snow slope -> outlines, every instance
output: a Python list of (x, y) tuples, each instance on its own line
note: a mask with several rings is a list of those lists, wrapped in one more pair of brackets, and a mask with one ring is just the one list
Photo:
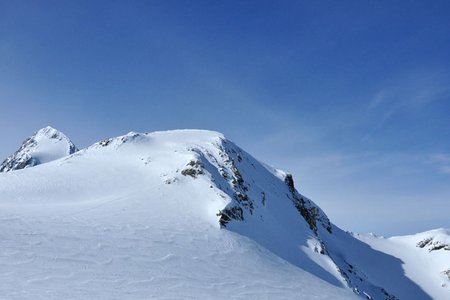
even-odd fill
[[(349, 299), (358, 298), (381, 299), (449, 299), (448, 275), (442, 272), (450, 268), (449, 251), (434, 242), (448, 243), (448, 231), (436, 231), (431, 241), (428, 232), (413, 238), (405, 237), (386, 239), (346, 233), (335, 226), (318, 206), (295, 190), (292, 176), (263, 164), (215, 131), (179, 130), (145, 134), (135, 133), (102, 141), (76, 153), (21, 172), (0, 173), (0, 294), (6, 299), (240, 299)], [(416, 239), (425, 240), (423, 248), (417, 246)], [(422, 257), (420, 261), (413, 259), (418, 252)], [(440, 249), (428, 252), (428, 247), (436, 247)], [(421, 267), (422, 275), (416, 274)]]
[[(410, 280), (419, 284), (422, 291), (416, 290), (415, 297), (422, 296), (416, 299), (450, 299), (450, 232), (445, 229), (438, 229), (408, 236), (402, 236), (387, 238), (358, 234), (356, 237), (376, 250), (388, 254), (401, 260), (402, 262), (402, 270), (406, 276)], [(391, 278), (384, 272), (379, 277), (380, 283), (402, 299), (406, 299), (412, 295), (403, 286), (404, 283), (397, 278)], [(380, 269), (370, 264), (366, 263), (364, 266), (365, 271), (369, 273), (379, 273)], [(389, 265), (384, 265), (385, 269), (390, 269)]]
[(62, 133), (51, 127), (48, 126), (39, 130), (25, 140), (17, 152), (6, 158), (0, 166), (0, 172), (6, 172), (14, 170), (22, 169), (45, 163), (74, 153), (78, 150), (74, 144)]
[[(220, 148), (223, 138), (220, 134), (200, 131), (175, 131), (163, 133), (141, 134), (131, 133), (125, 136), (100, 142), (75, 154), (25, 171), (0, 174), (0, 289), (3, 299), (220, 299), (291, 299), (296, 298), (319, 299), (352, 299), (355, 295), (336, 278), (331, 283), (284, 260), (247, 237), (220, 227), (218, 212), (234, 201), (227, 195), (233, 188), (212, 166), (214, 159), (220, 160)], [(191, 172), (183, 172), (191, 167), (190, 161), (202, 160), (202, 174), (195, 175)], [(276, 177), (271, 176), (264, 184), (285, 184)], [(273, 199), (268, 191), (267, 206)], [(231, 169), (224, 167), (223, 172), (233, 173)], [(306, 227), (299, 221), (300, 229)]]

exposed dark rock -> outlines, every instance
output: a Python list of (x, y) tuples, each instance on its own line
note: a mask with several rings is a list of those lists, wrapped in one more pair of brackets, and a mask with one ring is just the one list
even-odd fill
[(325, 244), (324, 245), (323, 241), (320, 241), (320, 244), (316, 245), (315, 244), (314, 251), (323, 255), (325, 255), (329, 253), (327, 252)]
[(381, 288), (381, 292), (383, 293), (384, 297), (385, 300), (400, 300), (395, 296), (393, 295), (388, 293), (384, 288)]
[(442, 273), (447, 276), (450, 281), (450, 269), (447, 270), (443, 271)]
[(253, 202), (250, 200), (246, 194), (243, 194), (239, 192), (238, 192), (236, 193), (235, 194), (235, 198), (238, 202), (241, 205), (245, 208), (251, 213), (249, 214), (253, 214), (254, 206)]
[(165, 184), (171, 184), (176, 182), (179, 180), (175, 177), (173, 178), (171, 178), (164, 181)]
[(235, 165), (233, 160), (231, 160), (232, 166), (232, 170), (235, 178), (233, 178), (232, 183), (236, 185), (242, 185), (244, 182), (243, 178), (238, 169)]
[(106, 139), (99, 142), (99, 144), (100, 146), (105, 147), (109, 145), (111, 143), (112, 139)]
[(430, 249), (429, 251), (431, 252), (432, 251), (436, 250), (445, 249), (447, 245), (443, 244), (435, 244), (437, 245), (433, 245)]
[(424, 248), (424, 247), (432, 242), (433, 238), (427, 238), (417, 243), (416, 246), (420, 248)]
[(292, 200), (294, 205), (298, 211), (308, 224), (311, 230), (317, 235), (317, 221), (319, 220), (323, 227), (330, 233), (332, 233), (332, 228), (331, 224), (329, 220), (323, 213), (321, 214), (319, 209), (311, 203), (311, 201), (305, 199), (296, 191), (293, 178), (291, 174), (287, 174), (284, 181), (288, 187), (291, 194), (289, 198)]
[[(360, 270), (355, 266), (352, 265), (345, 261), (342, 267), (338, 267), (339, 272), (347, 283), (348, 286), (352, 288), (355, 293), (364, 297), (367, 299), (373, 299), (373, 297), (366, 292), (365, 293), (366, 288), (365, 288), (367, 276)], [(373, 286), (373, 288), (378, 289), (379, 294), (380, 293), (384, 300), (400, 300), (395, 295), (391, 294), (381, 287)]]
[(245, 181), (243, 176), (237, 166), (236, 162), (241, 162), (243, 159), (242, 151), (234, 145), (226, 140), (222, 140), (218, 145), (220, 152), (219, 156), (223, 159), (218, 170), (222, 178), (226, 180), (230, 186), (230, 190), (226, 193), (233, 199), (233, 203), (229, 205), (231, 209), (224, 210), (219, 213), (221, 217), (219, 221), (222, 225), (226, 224), (232, 219), (239, 221), (244, 220), (244, 213), (250, 213), (252, 216), (254, 209), (254, 203), (247, 193), (249, 190), (249, 186)]
[(429, 237), (417, 243), (416, 246), (420, 248), (424, 248), (427, 246), (428, 246), (428, 250), (429, 252), (434, 251), (441, 250), (441, 249), (445, 250), (450, 251), (450, 245), (443, 243), (439, 241), (434, 241), (433, 237)]
[[(306, 207), (305, 202), (303, 198), (297, 199), (299, 198), (294, 198), (294, 204), (297, 209), (303, 217), (313, 231), (317, 234), (317, 221), (319, 216), (319, 212), (318, 208), (313, 206), (308, 208)], [(321, 222), (324, 228), (330, 233), (332, 233), (332, 227), (329, 221), (327, 219), (325, 224)]]
[(285, 181), (286, 184), (291, 192), (292, 193), (294, 193), (296, 190), (295, 189), (293, 177), (291, 174), (287, 174), (284, 181)]
[(228, 179), (228, 176), (226, 172), (222, 166), (219, 170), (220, 175), (226, 180)]
[(248, 196), (245, 194), (239, 193), (241, 192), (236, 192), (235, 194), (235, 198), (239, 201), (237, 202), (241, 202), (248, 201)]
[(303, 199), (304, 198), (299, 198), (295, 197), (293, 201), (295, 206), (299, 212), (308, 224), (311, 230), (313, 230), (317, 235), (317, 226), (316, 221), (317, 213), (317, 209), (314, 207), (309, 208), (309, 209), (305, 207), (305, 203)]
[(182, 175), (186, 176), (190, 176), (194, 178), (195, 178), (199, 175), (204, 174), (203, 169), (203, 165), (201, 161), (197, 160), (195, 161), (191, 160), (181, 172)]
[(226, 227), (226, 225), (229, 221), (233, 219), (235, 220), (242, 221), (244, 220), (242, 207), (235, 206), (230, 208), (226, 208), (222, 210), (216, 215), (220, 217), (219, 219), (219, 223), (222, 227)]

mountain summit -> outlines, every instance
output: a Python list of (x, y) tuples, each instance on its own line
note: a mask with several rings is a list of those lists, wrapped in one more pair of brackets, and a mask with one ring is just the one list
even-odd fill
[(49, 126), (48, 126), (39, 130), (25, 140), (16, 152), (4, 160), (0, 166), (0, 172), (7, 172), (31, 167), (70, 155), (78, 151), (75, 145), (71, 142), (69, 138), (61, 132)]
[(447, 299), (450, 294), (450, 236), (448, 230), (442, 229), (405, 237), (382, 238), (371, 235), (359, 235), (346, 232), (334, 225), (318, 205), (297, 191), (292, 175), (262, 163), (217, 132), (198, 130), (176, 130), (163, 132), (141, 133), (131, 132), (125, 135), (100, 141), (77, 153), (35, 168), (0, 174), (0, 228), (8, 228), (0, 233), (0, 261), (4, 275), (0, 283), (0, 290), (5, 298), (28, 299), (44, 298), (49, 299), (274, 299), (364, 299), (385, 300), (408, 299)]

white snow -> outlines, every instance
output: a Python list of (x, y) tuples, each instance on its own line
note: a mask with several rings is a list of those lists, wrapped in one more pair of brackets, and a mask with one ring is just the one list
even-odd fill
[[(401, 261), (401, 270), (400, 274), (385, 271), (379, 274), (379, 283), (389, 289), (401, 299), (445, 299), (450, 299), (450, 276), (444, 274), (445, 271), (450, 270), (450, 232), (445, 229), (438, 229), (412, 235), (387, 238), (380, 237), (376, 237), (369, 235), (358, 235), (357, 238), (369, 245), (374, 249), (396, 258)], [(367, 272), (376, 272), (383, 271), (381, 268), (368, 264), (364, 267)], [(391, 276), (394, 275), (404, 275), (411, 280), (410, 283), (411, 289), (405, 289), (403, 276)], [(431, 241), (422, 248), (417, 244), (427, 240)], [(440, 249), (432, 250), (437, 245), (448, 245)], [(385, 270), (389, 270), (391, 266), (385, 265)], [(422, 298), (418, 298), (418, 295), (423, 295)], [(428, 296), (424, 295), (425, 292)]]
[(70, 140), (64, 135), (58, 131), (53, 128), (48, 126), (38, 131), (35, 137), (36, 143), (37, 141), (37, 146), (33, 149), (32, 156), (38, 159), (41, 164), (49, 162), (59, 158), (64, 157), (70, 154), (70, 147), (68, 147)]
[(41, 129), (25, 140), (18, 151), (7, 158), (0, 166), (0, 172), (6, 172), (31, 167), (42, 164), (70, 155), (78, 150), (68, 137), (62, 133), (51, 127), (49, 126)]
[[(285, 181), (288, 173), (263, 164), (216, 132), (196, 130), (178, 130), (143, 134), (132, 132), (123, 136), (102, 141), (69, 156), (55, 150), (42, 137), (35, 152), (46, 163), (34, 168), (0, 174), (0, 299), (319, 299), (450, 299), (450, 233), (443, 229), (402, 237), (383, 238), (372, 235), (349, 234), (330, 224), (324, 212), (310, 200), (292, 190)], [(223, 229), (219, 224), (220, 212), (235, 207), (242, 209), (243, 220), (229, 220)], [(304, 218), (294, 205), (295, 201), (300, 201), (307, 214)]]
[[(284, 194), (287, 189), (284, 183), (251, 157), (244, 153), (239, 169), (250, 186), (249, 194), (255, 201), (254, 217), (245, 212), (245, 222), (231, 221), (226, 229), (220, 228), (217, 213), (232, 202), (230, 183), (219, 174), (219, 165), (228, 165), (219, 147), (224, 137), (216, 132), (185, 130), (144, 134), (131, 133), (125, 136), (101, 142), (69, 156), (18, 172), (0, 173), (0, 293), (2, 299), (284, 299), (353, 299), (355, 295), (345, 284), (328, 257), (311, 250), (316, 240), (307, 225)], [(194, 177), (181, 175), (181, 170), (194, 160), (202, 160), (205, 174)], [(266, 193), (265, 205), (260, 195), (263, 189)], [(231, 175), (233, 168), (227, 167), (223, 172)]]

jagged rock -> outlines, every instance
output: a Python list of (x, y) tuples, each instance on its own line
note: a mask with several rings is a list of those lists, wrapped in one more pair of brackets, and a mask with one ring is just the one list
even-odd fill
[(112, 139), (106, 139), (99, 142), (99, 144), (100, 146), (105, 147), (109, 145), (111, 143)]
[(424, 248), (426, 246), (431, 242), (432, 242), (433, 238), (428, 238), (423, 240), (419, 242), (418, 242), (416, 246), (420, 248)]
[[(367, 276), (358, 268), (349, 263), (344, 261), (344, 266), (338, 267), (339, 272), (347, 283), (348, 286), (352, 288), (355, 293), (362, 296), (367, 299), (374, 299), (372, 293), (374, 294), (381, 295), (383, 300), (399, 300), (399, 298), (392, 294), (388, 292), (383, 288), (378, 286), (372, 285), (370, 294), (365, 290), (367, 286)], [(379, 297), (374, 298), (379, 300)]]
[(286, 174), (285, 180), (284, 180), (286, 184), (291, 192), (292, 193), (296, 192), (295, 191), (295, 189), (293, 177), (291, 174)]
[(420, 248), (424, 248), (427, 246), (428, 246), (428, 250), (429, 252), (443, 249), (444, 250), (450, 251), (450, 245), (443, 243), (439, 241), (434, 241), (434, 239), (433, 237), (429, 237), (417, 243), (416, 246)]
[(443, 271), (442, 273), (447, 276), (450, 281), (450, 269), (447, 270)]
[(186, 166), (181, 172), (182, 175), (186, 176), (190, 176), (194, 178), (195, 178), (199, 175), (204, 174), (203, 169), (203, 165), (201, 161), (197, 160), (195, 161), (190, 161)]
[(332, 233), (332, 228), (331, 223), (324, 213), (320, 211), (320, 209), (312, 204), (311, 201), (307, 200), (296, 191), (293, 178), (291, 174), (287, 174), (284, 181), (288, 187), (291, 194), (291, 199), (293, 203), (297, 210), (305, 220), (308, 224), (311, 230), (317, 235), (317, 221), (330, 233)]
[(235, 220), (242, 221), (244, 220), (242, 207), (241, 209), (241, 207), (234, 206), (236, 207), (227, 208), (220, 211), (217, 215), (218, 217), (219, 215), (219, 222), (221, 226), (222, 227), (226, 227), (227, 223), (234, 219)]

